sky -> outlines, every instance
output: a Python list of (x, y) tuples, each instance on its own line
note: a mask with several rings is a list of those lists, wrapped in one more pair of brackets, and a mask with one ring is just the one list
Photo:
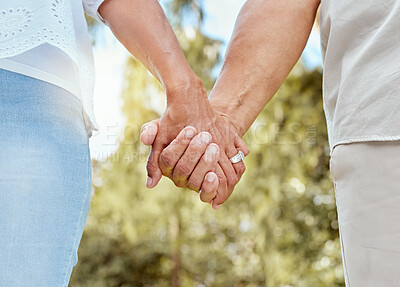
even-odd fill
[[(102, 161), (106, 160), (118, 147), (118, 142), (119, 136), (124, 127), (125, 120), (121, 112), (122, 101), (120, 97), (122, 85), (124, 65), (129, 54), (126, 50), (114, 37), (108, 28), (104, 28), (102, 35), (102, 39), (98, 40), (94, 49), (94, 53), (96, 69), (96, 83), (94, 100), (95, 106), (95, 113), (99, 127), (99, 131), (94, 134), (90, 140), (91, 152), (92, 158)], [(222, 55), (224, 55), (228, 43), (233, 30), (236, 17), (246, 0), (205, 0), (205, 7), (206, 14), (203, 32), (212, 37), (222, 40), (224, 44), (222, 48)], [(315, 29), (311, 35), (303, 55), (305, 66), (312, 68), (321, 64), (321, 60), (319, 38), (319, 34)], [(218, 74), (219, 68), (214, 72)]]

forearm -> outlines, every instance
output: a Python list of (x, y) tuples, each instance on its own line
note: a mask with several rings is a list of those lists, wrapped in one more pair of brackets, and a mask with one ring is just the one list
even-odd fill
[(112, 31), (119, 40), (129, 51), (133, 55), (146, 66), (149, 70), (162, 84), (166, 90), (173, 90), (181, 86), (199, 83), (199, 79), (193, 72), (189, 66), (181, 50), (176, 37), (162, 9), (157, 0), (107, 0), (99, 7), (99, 12)]
[(244, 134), (267, 103), (277, 91), (299, 58), (305, 46), (314, 22), (317, 9), (319, 5), (319, 0), (288, 0), (284, 1), (262, 0), (248, 0), (243, 7), (238, 17), (232, 38), (229, 45), (225, 61), (220, 75), (210, 97), (211, 104), (221, 113), (227, 116), (238, 130), (240, 135)]

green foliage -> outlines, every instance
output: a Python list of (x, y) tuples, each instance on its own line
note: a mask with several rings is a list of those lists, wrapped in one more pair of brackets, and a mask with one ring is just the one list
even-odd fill
[(243, 183), (246, 187), (246, 192), (234, 191), (240, 202), (247, 202), (253, 206), (254, 215), (257, 219), (257, 240), (265, 265), (266, 286), (343, 286), (343, 280), (338, 233), (338, 226), (333, 187), (329, 172), (329, 150), (321, 93), (321, 74), (320, 70), (306, 71), (299, 66), (293, 72), (277, 94), (264, 110), (246, 136), (245, 141), (250, 143), (251, 153), (246, 162), (248, 170)]
[[(200, 202), (196, 193), (186, 190), (180, 190), (164, 178), (157, 188), (150, 191), (145, 188), (145, 162), (149, 149), (138, 142), (140, 124), (158, 117), (164, 105), (162, 88), (136, 59), (129, 59), (126, 66), (123, 93), (123, 112), (127, 119), (127, 125), (121, 137), (118, 151), (106, 161), (93, 163), (93, 193), (91, 210), (79, 252), (79, 262), (74, 271), (70, 287), (201, 286), (235, 287), (244, 286), (294, 286), (299, 287), (344, 286), (341, 263), (333, 185), (328, 171), (329, 153), (321, 93), (321, 71), (305, 71), (301, 66), (297, 66), (278, 93), (263, 111), (245, 137), (251, 152), (245, 160), (247, 171), (228, 202), (216, 213), (210, 206)], [(211, 69), (219, 62), (219, 42), (204, 36), (198, 26), (188, 33), (182, 26), (176, 25), (175, 29), (189, 63), (210, 90), (215, 79), (211, 76)], [(184, 10), (198, 2), (184, 0), (171, 2)], [(180, 15), (180, 10), (170, 8), (174, 15)]]
[(196, 30), (192, 28), (186, 28), (186, 30), (175, 29), (176, 33), (185, 56), (189, 63), (190, 63), (193, 70), (201, 79), (205, 87), (209, 92), (212, 88), (215, 80), (212, 75), (212, 68), (219, 62), (220, 54), (221, 42), (203, 35), (199, 29)]

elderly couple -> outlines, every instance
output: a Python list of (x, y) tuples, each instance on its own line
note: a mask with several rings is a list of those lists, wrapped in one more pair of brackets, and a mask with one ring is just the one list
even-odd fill
[(200, 81), (190, 68), (157, 0), (0, 0), (0, 286), (67, 286), (73, 267), (77, 261), (77, 252), (90, 205), (91, 171), (88, 138), (97, 127), (93, 112), (93, 59), (83, 11), (108, 25), (115, 35), (136, 58), (140, 60), (163, 85), (167, 96), (167, 108), (160, 120), (143, 125), (141, 140), (152, 148), (147, 167), (148, 172), (147, 187), (155, 187), (163, 174), (172, 179), (176, 185), (200, 191), (200, 200), (211, 203), (216, 210), (227, 200), (245, 170), (242, 159), (249, 151), (241, 138), (280, 86), (302, 53), (313, 25), (318, 7), (321, 14), (320, 23), (324, 70), (324, 102), (331, 152), (331, 169), (335, 187), (346, 286), (400, 286), (400, 207), (399, 183), (400, 161), (400, 71), (400, 16), (400, 1), (334, 0), (247, 0), (239, 14), (221, 73), (209, 98)]

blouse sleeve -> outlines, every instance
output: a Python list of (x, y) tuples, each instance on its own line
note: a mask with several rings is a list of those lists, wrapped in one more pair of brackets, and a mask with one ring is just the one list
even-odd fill
[(92, 17), (99, 20), (104, 23), (104, 21), (100, 14), (99, 15), (98, 10), (99, 6), (106, 0), (82, 0), (83, 5), (85, 13)]

